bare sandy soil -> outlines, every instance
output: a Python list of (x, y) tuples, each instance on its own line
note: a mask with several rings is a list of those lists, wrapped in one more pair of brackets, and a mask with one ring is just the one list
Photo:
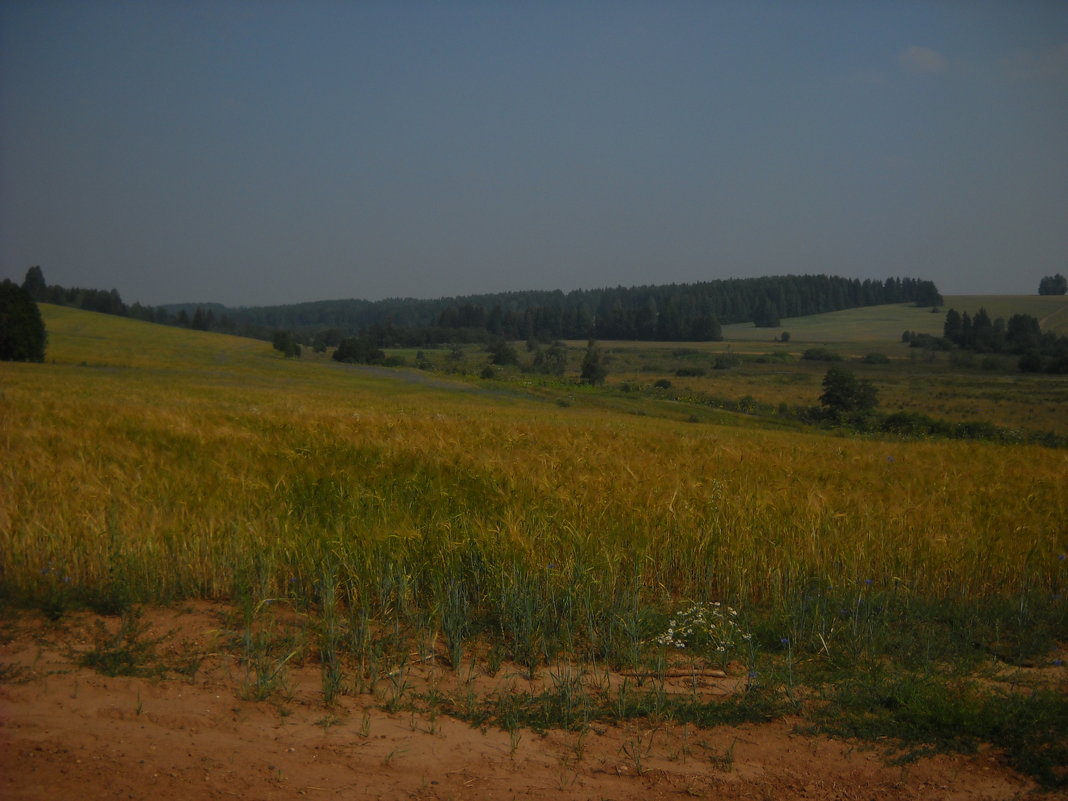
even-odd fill
[[(234, 656), (219, 647), (222, 608), (194, 603), (178, 609), (146, 611), (144, 621), (165, 638), (159, 650), (203, 656), (194, 677), (171, 674), (168, 678), (110, 678), (78, 665), (77, 654), (92, 644), (93, 618), (77, 614), (56, 625), (29, 613), (4, 621), (0, 646), (0, 798), (7, 799), (297, 799), (675, 799), (972, 799), (1053, 798), (1003, 765), (996, 752), (927, 758), (904, 766), (887, 764), (886, 752), (863, 743), (794, 734), (792, 721), (701, 730), (692, 727), (598, 726), (583, 734), (555, 731), (543, 736), (525, 729), (519, 739), (491, 726), (483, 730), (441, 715), (385, 712), (372, 694), (344, 696), (330, 708), (323, 705), (318, 664), (290, 665), (286, 692), (267, 701), (241, 701), (245, 670)], [(459, 678), (455, 671), (426, 662), (410, 675), (411, 682), (449, 692), (527, 685), (519, 671)], [(713, 694), (733, 692), (737, 678), (707, 679), (705, 690)]]

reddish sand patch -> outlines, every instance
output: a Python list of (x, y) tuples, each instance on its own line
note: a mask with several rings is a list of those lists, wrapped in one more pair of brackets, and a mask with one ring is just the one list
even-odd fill
[[(205, 655), (195, 678), (109, 678), (77, 665), (75, 653), (89, 646), (92, 619), (79, 615), (58, 626), (28, 614), (6, 624), (0, 656), (0, 799), (275, 799), (304, 798), (401, 799), (843, 799), (1009, 799), (1035, 791), (1034, 783), (1001, 765), (995, 754), (936, 756), (903, 767), (887, 765), (883, 753), (861, 743), (792, 734), (791, 721), (700, 730), (693, 727), (599, 726), (586, 733), (552, 732), (544, 737), (525, 729), (518, 740), (495, 728), (479, 729), (448, 717), (385, 712), (372, 695), (344, 696), (331, 708), (323, 707), (318, 665), (292, 666), (285, 698), (254, 703), (239, 698), (245, 671), (233, 656), (216, 647), (222, 610), (204, 603), (177, 610), (154, 610), (144, 613), (152, 632), (170, 634), (159, 650)], [(450, 670), (423, 663), (410, 680), (452, 691), (462, 681)], [(468, 675), (463, 681), (478, 693), (525, 681), (505, 668), (495, 677)], [(708, 692), (730, 692), (734, 679), (724, 679)]]

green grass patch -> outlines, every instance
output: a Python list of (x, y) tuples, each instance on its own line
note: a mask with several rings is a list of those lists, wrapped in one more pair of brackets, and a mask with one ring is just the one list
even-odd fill
[(944, 751), (972, 753), (985, 743), (1001, 751), (1009, 765), (1049, 787), (1068, 787), (1068, 696), (1050, 689), (1015, 688), (1011, 690), (982, 690), (972, 681), (898, 671), (885, 671), (840, 682), (826, 689), (827, 704), (814, 713), (817, 731), (867, 740), (895, 740), (898, 761), (908, 761), (922, 755)]

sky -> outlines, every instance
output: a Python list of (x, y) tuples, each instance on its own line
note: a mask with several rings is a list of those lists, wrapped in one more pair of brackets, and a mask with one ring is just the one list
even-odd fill
[(128, 303), (213, 302), (251, 306), (337, 298), (436, 297), (530, 289), (573, 289), (689, 282), (765, 275), (823, 273), (861, 278), (909, 276), (933, 280), (944, 294), (1034, 294), (1042, 276), (1068, 272), (1068, 2), (1035, 0), (618, 2), (393, 2), (6, 0), (0, 4), (0, 277), (21, 281), (29, 265), (39, 265), (49, 283), (118, 290)]

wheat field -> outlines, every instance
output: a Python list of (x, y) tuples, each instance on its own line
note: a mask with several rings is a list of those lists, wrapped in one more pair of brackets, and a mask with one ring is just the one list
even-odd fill
[(44, 306), (51, 341), (47, 364), (1, 364), (0, 571), (7, 594), (33, 600), (60, 593), (122, 594), (133, 602), (156, 602), (195, 597), (226, 599), (251, 584), (261, 596), (301, 596), (316, 604), (327, 570), (348, 604), (381, 610), (402, 607), (439, 622), (451, 614), (512, 636), (535, 607), (570, 625), (572, 638), (595, 639), (623, 607), (668, 608), (684, 601), (724, 600), (742, 606), (780, 606), (814, 583), (829, 589), (875, 584), (919, 598), (961, 600), (1063, 593), (1066, 583), (1068, 455), (1064, 450), (953, 441), (886, 441), (683, 422), (607, 410), (576, 396), (566, 407), (509, 389), (431, 378), (402, 370), (393, 376), (324, 362), (285, 360), (265, 343), (169, 328)]

